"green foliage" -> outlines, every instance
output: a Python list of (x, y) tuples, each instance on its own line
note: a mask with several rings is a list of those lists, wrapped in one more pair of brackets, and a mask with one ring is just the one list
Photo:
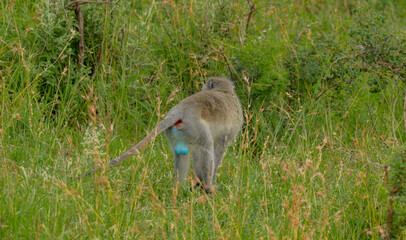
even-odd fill
[(348, 36), (347, 45), (341, 44), (327, 34), (314, 40), (314, 44), (309, 47), (301, 47), (292, 52), (287, 66), (290, 71), (290, 77), (295, 83), (291, 85), (293, 89), (304, 94), (309, 93), (309, 87), (311, 93), (321, 91), (320, 87), (327, 85), (328, 86), (343, 81), (350, 87), (354, 81), (361, 81), (367, 72), (368, 74), (368, 89), (372, 92), (379, 92), (397, 77), (401, 79), (405, 79), (405, 71), (404, 64), (406, 57), (404, 50), (406, 46), (405, 39), (385, 22), (385, 18), (372, 10), (363, 10), (354, 12), (354, 20), (347, 28)]
[(351, 38), (351, 51), (355, 58), (349, 63), (360, 71), (370, 71), (373, 75), (369, 82), (370, 87), (372, 92), (378, 92), (388, 84), (394, 80), (390, 80), (396, 78), (405, 79), (406, 75), (405, 65), (404, 64), (406, 60), (406, 54), (404, 50), (406, 47), (406, 40), (399, 34), (397, 30), (388, 25), (388, 23), (385, 17), (373, 11), (369, 10), (356, 12), (355, 25), (349, 27), (349, 35)]
[(254, 38), (249, 38), (243, 46), (233, 49), (232, 50), (232, 59), (235, 70), (241, 79), (245, 77), (253, 80), (252, 85), (251, 97), (256, 100), (255, 102), (259, 104), (264, 99), (274, 100), (284, 95), (288, 89), (289, 83), (286, 70), (282, 67), (281, 57), (286, 50), (281, 43), (271, 41), (269, 34), (265, 34), (265, 36)]
[[(32, 83), (32, 88), (35, 93), (38, 100), (51, 107), (52, 111), (47, 115), (54, 118), (58, 115), (63, 115), (67, 113), (63, 106), (67, 105), (71, 102), (80, 103), (77, 105), (70, 105), (69, 111), (74, 112), (65, 121), (71, 121), (84, 117), (79, 113), (84, 102), (76, 92), (78, 88), (80, 90), (86, 81), (83, 77), (90, 73), (89, 69), (79, 66), (77, 59), (79, 37), (75, 26), (77, 23), (74, 12), (65, 8), (62, 1), (43, 1), (40, 3), (36, 4), (38, 15), (35, 20), (37, 25), (29, 33), (26, 40), (30, 43), (24, 46), (31, 53), (32, 63), (30, 73), (37, 77)], [(56, 104), (58, 102), (63, 104)]]

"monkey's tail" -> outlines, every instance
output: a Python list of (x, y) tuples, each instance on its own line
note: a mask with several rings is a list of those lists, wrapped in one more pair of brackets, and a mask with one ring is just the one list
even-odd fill
[[(182, 118), (178, 116), (180, 115), (179, 114), (174, 108), (173, 111), (169, 113), (168, 114), (158, 125), (155, 129), (150, 132), (145, 138), (136, 145), (126, 152), (125, 153), (109, 162), (108, 166), (110, 167), (116, 165), (120, 163), (124, 160), (132, 155), (139, 153), (139, 151), (145, 148), (150, 141), (151, 141), (157, 136), (165, 130), (170, 127), (171, 127)], [(91, 171), (90, 171), (83, 175), (78, 177), (80, 179), (84, 177), (87, 177), (95, 173), (100, 167), (96, 167)]]
[(136, 145), (126, 152), (125, 153), (109, 162), (109, 167), (116, 165), (120, 163), (131, 155), (138, 154), (140, 150), (144, 149), (150, 141), (151, 141), (157, 136), (161, 133), (168, 128), (172, 126), (181, 119), (178, 114), (172, 113), (168, 115), (158, 124), (158, 125), (155, 129), (150, 132), (147, 136)]

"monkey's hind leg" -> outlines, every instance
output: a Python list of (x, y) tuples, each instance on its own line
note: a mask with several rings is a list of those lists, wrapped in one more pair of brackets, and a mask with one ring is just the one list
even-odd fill
[(216, 176), (215, 176), (219, 167), (221, 164), (223, 158), (228, 147), (227, 140), (227, 136), (225, 136), (220, 138), (219, 138), (216, 143), (214, 148), (214, 152), (215, 164), (214, 168), (213, 183), (214, 181)]
[(189, 153), (187, 154), (177, 154), (174, 150), (175, 166), (175, 171), (177, 182), (178, 183), (182, 185), (186, 184), (187, 176), (190, 166), (190, 160)]
[(206, 192), (210, 193), (212, 190), (212, 184), (214, 169), (214, 153), (213, 146), (212, 142), (208, 142), (207, 144), (193, 147), (192, 153), (193, 161), (193, 166), (194, 172), (200, 182), (195, 187), (201, 186)]
[(184, 138), (184, 134), (181, 130), (184, 126), (180, 127), (182, 128), (174, 127), (165, 130), (166, 136), (171, 146), (171, 147), (175, 161), (175, 168), (176, 182), (182, 185), (186, 183), (187, 177), (188, 172), (190, 167), (190, 157), (189, 150), (185, 142)]

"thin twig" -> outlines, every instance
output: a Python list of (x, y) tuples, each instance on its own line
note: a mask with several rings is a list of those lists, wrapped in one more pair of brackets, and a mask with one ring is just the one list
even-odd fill
[(3, 222), (4, 220), (2, 215), (0, 218), (0, 230), (4, 227), (6, 226), (2, 224), (4, 223)]
[(246, 0), (246, 1), (248, 4), (250, 8), (250, 13), (249, 11), (248, 15), (245, 28), (245, 34), (247, 35), (248, 33), (249, 23), (251, 19), (251, 17), (253, 13), (256, 8), (255, 3), (251, 4), (250, 1), (251, 0)]
[(330, 89), (344, 82), (345, 81), (343, 81), (335, 83), (328, 88), (323, 91), (315, 100), (316, 101), (326, 92)]
[(228, 59), (223, 52), (222, 52), (218, 50), (213, 50), (211, 51), (202, 59), (201, 64), (202, 64), (207, 61), (208, 58), (211, 54), (216, 53), (220, 54), (225, 60), (230, 73), (230, 77), (233, 82), (234, 80), (234, 78), (232, 72), (231, 67), (229, 63)]
[(404, 128), (405, 132), (406, 130), (406, 91), (404, 94), (404, 100), (403, 105), (404, 103), (403, 110), (403, 114)]
[(69, 226), (71, 222), (73, 215), (72, 213), (71, 215), (65, 228), (65, 229), (69, 229)]
[(392, 72), (397, 72), (402, 69), (402, 68), (406, 66), (406, 63), (403, 64), (399, 66), (393, 66), (392, 64), (385, 62), (380, 61), (376, 63), (379, 65), (388, 67), (388, 69)]
[(372, 160), (371, 159), (368, 163), (375, 165), (379, 167), (387, 169), (386, 168), (389, 166), (387, 165), (376, 162)]
[(349, 58), (353, 58), (358, 56), (364, 53), (365, 53), (365, 51), (361, 51), (359, 52), (358, 52), (352, 55), (346, 55), (339, 58), (334, 61), (330, 64), (329, 69), (331, 69), (333, 65), (337, 63), (339, 61), (343, 59)]
[(385, 146), (388, 146), (386, 143), (379, 134), (376, 128), (374, 120), (372, 114), (372, 112), (371, 112), (369, 104), (367, 104), (368, 109), (372, 123), (374, 129), (376, 134), (377, 134), (380, 139)]
[(115, 1), (117, 2), (103, 1), (92, 1), (80, 0), (76, 0), (65, 6), (65, 8), (70, 8), (74, 6), (77, 6), (85, 4), (116, 4), (121, 1), (119, 0)]
[(392, 129), (393, 135), (396, 145), (400, 144), (399, 143), (399, 142), (396, 135), (395, 124), (395, 109), (398, 97), (396, 97), (394, 103), (393, 102), (392, 117)]

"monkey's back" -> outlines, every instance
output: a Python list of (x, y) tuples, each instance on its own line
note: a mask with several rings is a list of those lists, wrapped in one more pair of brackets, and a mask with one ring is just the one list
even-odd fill
[(239, 128), (242, 126), (243, 120), (241, 105), (236, 94), (232, 91), (211, 90), (199, 92), (182, 100), (178, 105), (180, 108), (193, 110), (196, 112), (190, 112), (187, 114), (196, 114), (196, 117), (205, 121), (211, 124), (218, 124), (222, 125), (227, 128)]

